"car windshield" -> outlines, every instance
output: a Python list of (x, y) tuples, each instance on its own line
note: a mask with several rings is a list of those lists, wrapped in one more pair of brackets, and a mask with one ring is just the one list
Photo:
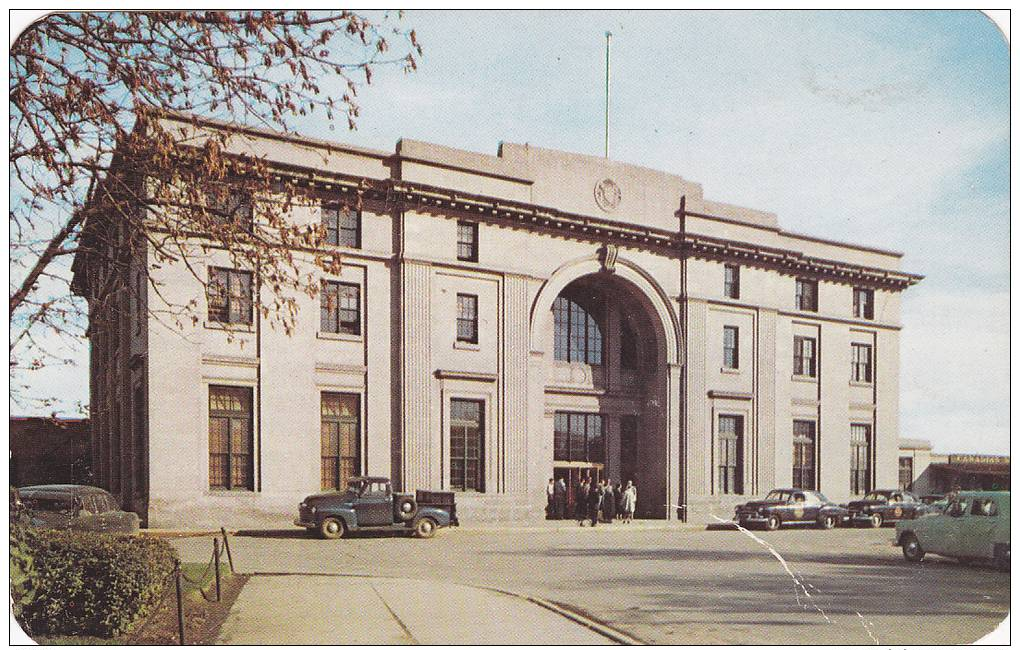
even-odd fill
[(771, 501), (786, 501), (790, 499), (791, 493), (790, 491), (780, 490), (772, 490), (767, 494), (766, 500)]
[(889, 499), (889, 492), (877, 492), (872, 492), (867, 495), (864, 500), (869, 501), (884, 502)]
[(353, 481), (353, 480), (348, 483), (347, 488), (345, 492), (345, 496), (352, 496), (356, 497), (361, 494), (364, 483), (363, 481)]

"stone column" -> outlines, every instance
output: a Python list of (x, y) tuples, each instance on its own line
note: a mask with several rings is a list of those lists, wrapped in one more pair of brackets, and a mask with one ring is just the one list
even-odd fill
[(686, 331), (687, 343), (687, 381), (685, 401), (686, 405), (686, 439), (685, 452), (688, 475), (686, 479), (688, 501), (693, 497), (709, 495), (711, 490), (711, 429), (706, 406), (707, 395), (706, 382), (706, 341), (707, 303), (701, 300), (688, 299)]
[(755, 493), (777, 486), (775, 472), (776, 398), (776, 337), (777, 311), (772, 309), (759, 309), (758, 315), (757, 340), (756, 389), (755, 411), (757, 444), (757, 468), (756, 483), (751, 490)]
[(430, 267), (426, 264), (404, 261), (401, 268), (401, 389), (400, 393), (402, 452), (402, 489), (406, 491), (431, 487), (430, 478), (434, 472), (438, 474), (438, 456), (441, 450), (433, 448), (430, 430), (432, 399), (431, 385), (430, 332)]
[[(666, 477), (667, 493), (667, 504), (683, 505), (682, 484), (683, 477), (681, 470), (683, 464), (681, 456), (683, 448), (681, 440), (683, 434), (682, 381), (682, 364), (670, 362), (667, 367), (666, 380), (666, 427), (668, 444), (667, 453), (667, 473)], [(672, 519), (683, 516), (683, 511), (679, 511), (674, 507), (668, 507), (666, 513), (666, 519)]]
[(528, 376), (529, 354), (529, 322), (527, 280), (522, 276), (506, 275), (502, 287), (502, 304), (503, 332), (501, 352), (503, 356), (502, 394), (500, 399), (503, 417), (504, 441), (502, 452), (504, 473), (503, 490), (512, 493), (523, 493), (527, 491), (528, 469)]

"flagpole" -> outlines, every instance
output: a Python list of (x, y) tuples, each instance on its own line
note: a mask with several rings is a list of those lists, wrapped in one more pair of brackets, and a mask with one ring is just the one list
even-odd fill
[(606, 31), (606, 58), (605, 81), (605, 130), (604, 153), (605, 158), (609, 159), (609, 121), (610, 99), (610, 59), (611, 39), (612, 35), (610, 31)]

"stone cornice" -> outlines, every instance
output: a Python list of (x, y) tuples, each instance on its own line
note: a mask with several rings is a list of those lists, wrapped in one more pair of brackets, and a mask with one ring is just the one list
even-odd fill
[(684, 233), (588, 216), (522, 202), (475, 194), (400, 179), (363, 177), (270, 161), (279, 179), (286, 177), (308, 187), (380, 202), (388, 209), (396, 209), (455, 214), (511, 223), (523, 228), (561, 231), (568, 236), (595, 241), (611, 241), (624, 245), (658, 249), (677, 257), (690, 256), (757, 264), (791, 273), (822, 277), (839, 282), (862, 284), (894, 290), (902, 290), (919, 282), (924, 276), (904, 272), (809, 256), (797, 251), (690, 233)]
[(897, 290), (906, 289), (924, 278), (920, 275), (809, 256), (797, 251), (688, 233), (675, 232), (570, 213), (525, 203), (466, 193), (407, 181), (387, 179), (335, 179), (331, 181), (323, 177), (306, 180), (329, 190), (350, 193), (385, 202), (390, 207), (427, 212), (454, 212), (461, 216), (470, 215), (514, 223), (523, 227), (559, 230), (566, 234), (595, 241), (613, 241), (626, 245), (658, 248), (683, 255), (758, 264), (792, 273), (826, 278), (840, 282), (857, 283)]

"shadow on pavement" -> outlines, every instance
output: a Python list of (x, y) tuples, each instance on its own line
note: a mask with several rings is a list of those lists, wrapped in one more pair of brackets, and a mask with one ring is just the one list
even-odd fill
[[(233, 536), (244, 537), (278, 539), (306, 539), (326, 543), (328, 540), (320, 540), (314, 533), (299, 529), (253, 529), (249, 530), (238, 530)], [(410, 538), (411, 531), (404, 529), (368, 529), (348, 532), (344, 539), (377, 538)], [(333, 541), (342, 542), (342, 539)]]

